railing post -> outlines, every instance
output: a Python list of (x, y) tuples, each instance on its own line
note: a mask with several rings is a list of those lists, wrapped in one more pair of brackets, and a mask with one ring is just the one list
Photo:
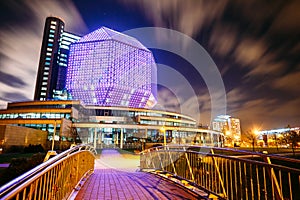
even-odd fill
[[(223, 192), (223, 194), (225, 198), (227, 197), (226, 190), (224, 184), (219, 168), (218, 164), (215, 157), (213, 156), (212, 156), (213, 160), (213, 162), (217, 171), (218, 177), (219, 177), (219, 181), (220, 181)], [(211, 154), (213, 155), (214, 153), (213, 149), (211, 149)]]
[[(151, 151), (149, 151), (149, 152), (151, 159), (150, 160), (152, 164), (153, 168), (155, 168), (155, 163), (154, 163)], [(148, 166), (148, 163), (147, 164)]]
[(55, 119), (54, 125), (54, 129), (52, 139), (52, 145), (51, 150), (54, 151), (55, 140), (56, 130), (57, 123)]
[(93, 137), (94, 141), (93, 139), (93, 145), (94, 149), (96, 149), (97, 141), (97, 129), (95, 126), (94, 131), (94, 139)]
[[(164, 170), (163, 164), (161, 158), (157, 147), (155, 148), (156, 150), (156, 152), (158, 156), (160, 163), (161, 169)], [(164, 149), (166, 148), (165, 146)]]
[(184, 146), (183, 148), (185, 152), (185, 157), (188, 165), (189, 171), (191, 175), (193, 183), (194, 182), (195, 182), (193, 171), (191, 167), (190, 162), (188, 157), (187, 152)]
[(173, 160), (168, 146), (167, 149), (169, 154), (170, 160), (171, 161), (174, 172), (175, 175), (177, 175), (177, 173)]
[[(268, 171), (268, 172), (272, 182), (274, 182), (275, 186), (275, 193), (276, 199), (281, 199), (283, 200), (283, 195), (282, 195), (280, 187), (275, 173), (273, 168), (270, 166), (267, 167)], [(268, 164), (272, 164), (269, 156), (263, 156), (264, 161), (268, 163)], [(273, 188), (273, 183), (272, 186)]]
[(123, 128), (121, 128), (120, 141), (120, 148), (123, 149)]

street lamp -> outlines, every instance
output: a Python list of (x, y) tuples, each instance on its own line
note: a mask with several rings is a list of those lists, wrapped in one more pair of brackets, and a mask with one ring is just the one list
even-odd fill
[(260, 135), (259, 134), (259, 130), (258, 129), (254, 129), (253, 132), (255, 135), (256, 136)]

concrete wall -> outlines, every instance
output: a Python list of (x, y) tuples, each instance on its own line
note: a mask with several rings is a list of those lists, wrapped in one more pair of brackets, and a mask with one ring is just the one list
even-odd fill
[(48, 133), (45, 131), (29, 128), (20, 126), (0, 125), (0, 143), (3, 147), (7, 148), (11, 146), (25, 146), (25, 147), (31, 144), (32, 145), (36, 145), (41, 144), (45, 149), (46, 145), (47, 137)]

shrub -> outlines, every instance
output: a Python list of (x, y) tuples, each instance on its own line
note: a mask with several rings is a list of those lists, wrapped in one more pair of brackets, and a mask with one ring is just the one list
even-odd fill
[(12, 145), (12, 146), (7, 147), (9, 148), (4, 149), (5, 153), (19, 153), (23, 152), (24, 148), (23, 146)]
[(32, 145), (30, 144), (29, 146), (24, 148), (24, 153), (34, 153), (45, 152), (45, 151), (41, 144), (37, 145)]
[(45, 155), (44, 153), (36, 153), (38, 154), (34, 154), (31, 158), (23, 158), (25, 157), (19, 158), (13, 158), (8, 168), (4, 170), (5, 171), (1, 174), (0, 175), (0, 185), (2, 185), (10, 181), (26, 172), (35, 167), (43, 162)]

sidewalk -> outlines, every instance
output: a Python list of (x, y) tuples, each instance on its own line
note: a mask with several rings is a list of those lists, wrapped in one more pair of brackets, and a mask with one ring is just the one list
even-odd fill
[(95, 165), (95, 172), (90, 177), (79, 191), (75, 199), (80, 200), (82, 199), (91, 200), (103, 199), (107, 200), (111, 199), (115, 200), (148, 200), (152, 199), (156, 200), (165, 199), (199, 199), (199, 196), (169, 181), (157, 176), (143, 172), (139, 172), (139, 155), (121, 154), (114, 150), (103, 150), (100, 159), (96, 160)]

